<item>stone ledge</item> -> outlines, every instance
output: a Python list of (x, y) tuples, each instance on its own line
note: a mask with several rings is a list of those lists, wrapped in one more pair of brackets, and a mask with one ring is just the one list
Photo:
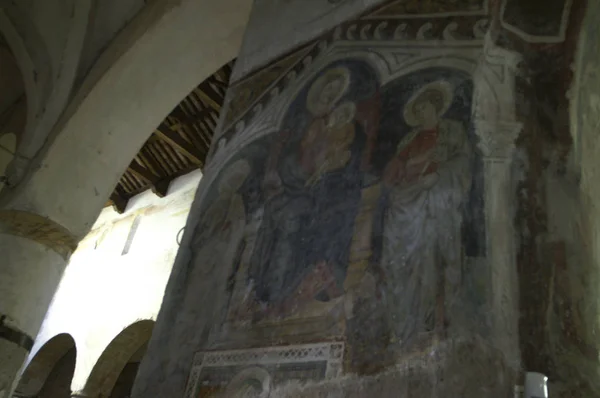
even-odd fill
[(386, 398), (418, 397), (471, 398), (496, 397), (511, 397), (518, 371), (510, 368), (502, 353), (479, 340), (468, 341), (447, 341), (436, 345), (378, 374), (370, 376), (348, 375), (337, 379), (311, 383), (290, 382), (275, 388), (272, 392), (272, 396), (280, 398), (344, 397), (349, 398), (356, 398), (368, 396)]

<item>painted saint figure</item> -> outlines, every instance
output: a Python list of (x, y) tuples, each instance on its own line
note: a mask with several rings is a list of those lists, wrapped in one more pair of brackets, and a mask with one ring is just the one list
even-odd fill
[(239, 160), (228, 167), (222, 174), (217, 184), (218, 195), (205, 211), (196, 229), (196, 234), (193, 245), (200, 250), (196, 253), (203, 264), (199, 264), (204, 273), (209, 273), (221, 262), (220, 258), (231, 253), (232, 238), (237, 242), (236, 233), (242, 232), (245, 221), (245, 212), (242, 196), (237, 192), (250, 173), (250, 167), (247, 161)]
[(308, 127), (303, 131), (282, 133), (279, 141), (281, 148), (275, 146), (271, 153), (273, 157), (267, 167), (265, 185), (268, 199), (264, 209), (264, 219), (258, 234), (250, 262), (249, 279), (254, 286), (256, 298), (262, 305), (267, 306), (274, 315), (288, 315), (300, 309), (303, 305), (329, 301), (341, 297), (347, 264), (354, 217), (360, 196), (360, 176), (359, 172), (361, 144), (358, 139), (363, 136), (361, 127), (355, 120), (355, 105), (350, 102), (340, 102), (350, 86), (350, 72), (345, 67), (327, 69), (311, 86), (307, 94), (306, 105), (310, 119), (307, 124), (296, 124)]
[(401, 346), (413, 341), (419, 333), (441, 331), (446, 321), (444, 313), (445, 301), (460, 278), (461, 260), (461, 207), (464, 203), (472, 178), (470, 167), (471, 148), (463, 124), (443, 117), (453, 102), (453, 88), (445, 81), (437, 81), (426, 85), (413, 95), (404, 108), (404, 119), (413, 129), (400, 140), (394, 157), (388, 164), (384, 173), (384, 183), (387, 190), (387, 200), (383, 217), (383, 241), (381, 263), (386, 289), (385, 300), (392, 331), (397, 341)]
[[(193, 267), (192, 272), (188, 279), (190, 284), (198, 283), (198, 278), (205, 278), (208, 273), (216, 281), (223, 284), (218, 291), (225, 291), (227, 279), (236, 260), (243, 237), (246, 221), (245, 208), (242, 196), (238, 191), (252, 170), (247, 160), (242, 159), (234, 162), (222, 172), (217, 183), (217, 195), (204, 211), (195, 231), (191, 246), (193, 251)], [(224, 313), (225, 302), (214, 303), (214, 314)], [(197, 292), (193, 289), (188, 289), (185, 300), (191, 302), (196, 299)]]

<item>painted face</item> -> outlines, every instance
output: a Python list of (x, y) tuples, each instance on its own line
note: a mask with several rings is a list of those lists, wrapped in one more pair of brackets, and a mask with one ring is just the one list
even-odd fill
[(427, 100), (417, 102), (414, 106), (414, 111), (420, 125), (431, 125), (436, 123), (439, 119), (438, 112), (436, 106), (431, 102)]
[(332, 111), (328, 120), (328, 127), (339, 126), (351, 122), (355, 115), (355, 108), (353, 104), (349, 103), (344, 104), (339, 106), (333, 111)]
[(323, 108), (328, 108), (338, 99), (340, 92), (342, 88), (343, 82), (341, 79), (335, 79), (326, 83), (323, 88), (320, 95), (319, 100), (319, 105)]

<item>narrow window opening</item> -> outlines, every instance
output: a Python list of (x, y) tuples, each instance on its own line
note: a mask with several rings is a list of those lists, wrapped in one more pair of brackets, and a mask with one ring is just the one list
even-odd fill
[(123, 250), (121, 254), (122, 256), (127, 255), (130, 249), (137, 230), (141, 221), (141, 216), (137, 215), (139, 216), (136, 216), (132, 224), (124, 246)]

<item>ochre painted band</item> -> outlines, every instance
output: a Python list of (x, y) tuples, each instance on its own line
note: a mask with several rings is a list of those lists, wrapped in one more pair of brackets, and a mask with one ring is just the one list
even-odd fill
[(19, 330), (14, 327), (10, 326), (5, 323), (6, 315), (0, 315), (0, 339), (9, 341), (17, 345), (30, 352), (33, 346), (34, 342), (33, 338), (26, 334), (26, 333)]
[(49, 248), (57, 253), (67, 260), (76, 248), (78, 240), (65, 228), (48, 218), (29, 212), (17, 210), (0, 210), (0, 234), (7, 234), (28, 239), (45, 246)]

